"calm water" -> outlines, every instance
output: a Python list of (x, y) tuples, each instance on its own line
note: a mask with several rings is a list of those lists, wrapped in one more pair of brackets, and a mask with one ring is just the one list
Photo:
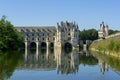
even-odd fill
[(63, 51), (60, 49), (56, 49), (54, 50), (46, 50), (48, 51), (42, 50), (43, 51), (39, 50), (34, 51), (32, 50), (25, 50), (25, 52), (1, 52), (0, 55), (0, 80), (40, 80), (120, 80), (120, 73), (119, 75), (120, 69), (120, 61), (118, 58), (108, 57), (104, 55), (98, 55), (94, 54), (94, 56), (88, 52), (84, 52), (80, 51), (81, 52), (74, 50), (70, 52), (68, 51)]

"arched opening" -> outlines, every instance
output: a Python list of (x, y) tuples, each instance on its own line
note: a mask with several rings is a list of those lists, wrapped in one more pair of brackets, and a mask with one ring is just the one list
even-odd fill
[(83, 44), (86, 44), (86, 40), (83, 40)]
[(52, 49), (54, 48), (54, 43), (52, 41), (49, 46), (51, 50)]
[(66, 42), (64, 46), (65, 49), (72, 49), (72, 44), (68, 42)]
[(42, 49), (46, 49), (46, 43), (44, 42), (42, 42), (40, 46), (41, 48)]
[(36, 49), (36, 44), (37, 43), (33, 42), (31, 43), (30, 44), (30, 48), (35, 49)]

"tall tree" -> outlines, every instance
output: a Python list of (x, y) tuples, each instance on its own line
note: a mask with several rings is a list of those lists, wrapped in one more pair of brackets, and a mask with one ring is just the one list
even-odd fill
[(23, 35), (22, 37), (21, 33), (19, 33), (9, 21), (7, 21), (5, 16), (3, 16), (0, 20), (0, 50), (13, 49), (18, 49), (20, 46), (23, 40)]

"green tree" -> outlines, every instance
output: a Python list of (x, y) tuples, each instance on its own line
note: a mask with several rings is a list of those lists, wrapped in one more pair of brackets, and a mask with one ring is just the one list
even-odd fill
[(3, 16), (0, 20), (0, 50), (13, 49), (11, 50), (15, 49), (14, 50), (19, 48), (23, 40), (23, 37), (21, 33), (19, 33), (9, 21), (7, 21), (5, 16)]
[(118, 32), (120, 32), (120, 31), (116, 30), (111, 30), (110, 28), (109, 33), (109, 35), (114, 34)]
[(83, 31), (79, 31), (79, 40), (94, 40), (98, 39), (98, 31), (94, 29), (90, 29), (86, 30), (84, 29)]

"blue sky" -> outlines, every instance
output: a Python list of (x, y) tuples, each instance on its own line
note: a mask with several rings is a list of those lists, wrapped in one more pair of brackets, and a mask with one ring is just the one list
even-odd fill
[(15, 26), (57, 26), (57, 22), (64, 21), (68, 20), (67, 21), (71, 22), (75, 21), (79, 26), (80, 31), (81, 30), (84, 29), (88, 29), (92, 28), (99, 29), (99, 24), (103, 21), (106, 23), (104, 24), (108, 24), (110, 29), (120, 30), (120, 0), (0, 0), (0, 17), (2, 17), (2, 15), (6, 15), (7, 16), (7, 20), (11, 21), (11, 23)]

